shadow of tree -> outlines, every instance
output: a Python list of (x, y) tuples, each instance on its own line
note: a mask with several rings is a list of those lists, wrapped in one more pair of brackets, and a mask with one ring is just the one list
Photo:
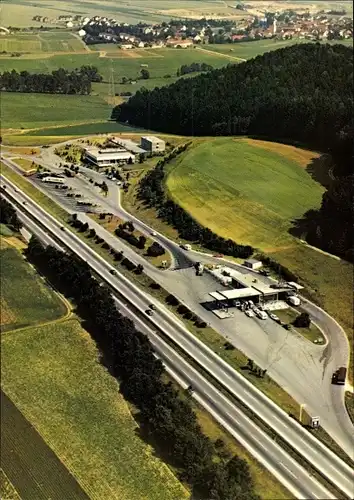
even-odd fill
[[(333, 161), (331, 156), (327, 154), (322, 154), (321, 156), (312, 158), (306, 168), (306, 170), (313, 179), (327, 189), (328, 189), (334, 180), (333, 171)], [(310, 209), (300, 218), (291, 221), (292, 226), (289, 228), (288, 232), (293, 236), (300, 239), (306, 240), (308, 234), (315, 234), (319, 223), (320, 211), (315, 209)]]
[(322, 156), (312, 158), (309, 163), (306, 167), (306, 171), (310, 174), (313, 179), (324, 187), (328, 189), (334, 179), (333, 172), (334, 164), (331, 155), (325, 154), (320, 155)]

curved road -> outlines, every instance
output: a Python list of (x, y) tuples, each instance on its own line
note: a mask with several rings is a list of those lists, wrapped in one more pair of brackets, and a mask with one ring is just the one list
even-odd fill
[[(313, 499), (333, 499), (337, 498), (321, 484), (303, 467), (296, 462), (277, 442), (266, 434), (236, 406), (231, 402), (195, 369), (188, 364), (185, 359), (178, 354), (155, 332), (147, 318), (142, 319), (138, 316), (118, 298), (114, 297), (118, 307), (126, 316), (131, 318), (140, 330), (149, 337), (156, 352), (162, 359), (168, 372), (184, 387), (193, 384), (193, 397), (209, 412), (261, 463), (278, 478), (281, 483), (297, 498), (306, 500)], [(47, 244), (57, 246), (57, 242), (53, 240), (22, 212), (20, 212), (20, 219)], [(145, 302), (134, 296), (134, 304), (143, 311), (147, 307)], [(106, 270), (106, 278), (110, 283), (116, 280)], [(59, 231), (60, 236), (66, 236), (63, 232)], [(87, 255), (88, 261), (91, 255)]]
[[(343, 330), (337, 322), (316, 305), (304, 300), (306, 308), (328, 338), (328, 345), (318, 346), (288, 332), (272, 322), (246, 318), (243, 313), (235, 314), (237, 322), (233, 319), (220, 320), (200, 305), (203, 300), (208, 300), (205, 292), (201, 295), (198, 282), (201, 278), (193, 279), (193, 270), (189, 269), (195, 261), (223, 263), (224, 259), (218, 259), (206, 254), (192, 251), (186, 252), (175, 243), (159, 232), (154, 238), (170, 251), (175, 260), (175, 266), (182, 269), (178, 271), (163, 271), (157, 269), (89, 218), (88, 223), (115, 248), (122, 249), (134, 262), (143, 264), (146, 273), (185, 303), (236, 346), (255, 360), (258, 365), (267, 369), (270, 376), (300, 403), (305, 404), (312, 416), (321, 416), (321, 425), (353, 459), (354, 451), (354, 428), (347, 413), (344, 402), (344, 387), (331, 385), (331, 376), (335, 369), (348, 363), (349, 349), (347, 338)], [(124, 219), (133, 221), (135, 226), (143, 233), (151, 235), (152, 229), (146, 224), (124, 210), (120, 204), (119, 189), (113, 182), (106, 181), (109, 186), (109, 196), (105, 199), (98, 193), (94, 194), (103, 208)], [(44, 149), (39, 162), (49, 167), (58, 166), (60, 160), (53, 152), (53, 148)], [(79, 190), (93, 196), (92, 186), (80, 178), (74, 181)], [(102, 175), (89, 169), (80, 169), (96, 180), (102, 181)], [(238, 270), (245, 272), (243, 267), (225, 260), (225, 264)], [(208, 283), (210, 291), (222, 288), (216, 283)], [(205, 276), (202, 281), (213, 281), (211, 277)], [(260, 279), (259, 274), (253, 273)]]

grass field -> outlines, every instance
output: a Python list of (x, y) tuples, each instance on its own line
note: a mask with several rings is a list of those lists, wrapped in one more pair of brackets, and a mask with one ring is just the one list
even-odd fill
[(57, 319), (65, 314), (66, 308), (62, 302), (33, 270), (16, 249), (12, 248), (1, 248), (0, 253), (1, 300), (1, 331), (17, 328)]
[[(27, 132), (33, 139), (34, 141), (39, 140), (43, 136), (48, 136), (52, 138), (47, 143), (66, 140), (60, 136), (69, 137), (73, 136), (82, 137), (86, 135), (101, 134), (120, 133), (135, 132), (139, 130), (135, 128), (119, 124), (121, 123), (104, 121), (105, 122), (89, 123), (69, 126), (46, 128), (31, 132)], [(25, 140), (26, 135), (23, 135), (20, 140)], [(31, 144), (36, 144), (32, 140)]]
[(71, 125), (86, 122), (102, 121), (110, 118), (111, 108), (102, 98), (95, 96), (78, 96), (60, 95), (11, 93), (3, 92), (1, 98), (1, 124), (3, 129), (7, 129), (11, 128), (16, 129), (29, 129), (43, 127), (48, 127), (58, 125)]
[[(314, 343), (320, 344), (324, 344), (325, 340), (324, 336), (314, 323), (311, 322), (310, 327), (306, 328), (293, 327), (292, 329), (293, 333), (295, 331), (312, 342), (317, 341)], [(299, 312), (293, 309), (289, 308), (283, 310), (275, 311), (277, 315), (283, 322), (288, 324), (292, 324), (295, 319), (299, 314)]]
[(75, 479), (60, 461), (35, 429), (1, 390), (1, 451), (2, 467), (21, 498), (25, 499), (46, 500), (50, 498), (54, 500), (89, 500), (88, 496), (81, 488)]
[(7, 477), (2, 469), (0, 469), (0, 498), (3, 500), (21, 500), (18, 494), (13, 486)]
[[(162, 492), (164, 500), (181, 500), (189, 496), (167, 467), (153, 453), (152, 449), (141, 440), (136, 433), (136, 425), (124, 400), (120, 395), (118, 385), (98, 361), (98, 353), (93, 341), (76, 320), (70, 320), (64, 323), (31, 329), (5, 335), (2, 340), (2, 384), (7, 394), (77, 480), (91, 499), (139, 500), (143, 498), (160, 500)], [(24, 450), (31, 448), (28, 443)]]
[[(56, 55), (34, 54), (35, 57), (0, 57), (0, 72), (11, 70), (48, 73), (61, 67), (69, 70), (85, 65), (95, 65), (106, 83), (94, 83), (91, 96), (48, 95), (44, 94), (2, 93), (2, 129), (6, 132), (16, 133), (21, 129), (44, 129), (42, 133), (46, 135), (75, 135), (77, 132), (66, 131), (66, 126), (101, 122), (100, 127), (107, 131), (123, 130), (120, 125), (108, 122), (114, 104), (120, 102), (121, 98), (113, 96), (112, 90), (108, 84), (112, 69), (115, 83), (114, 93), (118, 94), (125, 91), (135, 92), (143, 86), (149, 89), (169, 84), (177, 80), (176, 75), (177, 70), (181, 65), (196, 62), (205, 62), (216, 67), (221, 67), (229, 62), (227, 58), (216, 54), (211, 54), (191, 49), (162, 49), (152, 50), (142, 49), (129, 52), (130, 56), (124, 50), (117, 51), (116, 57), (100, 57), (98, 53), (92, 53)], [(120, 84), (122, 77), (138, 79), (140, 75), (141, 64), (148, 64), (151, 79), (145, 80), (137, 80), (137, 84)], [(65, 129), (52, 132), (49, 127), (61, 127)], [(53, 40), (49, 43), (60, 43), (53, 35)], [(168, 74), (172, 78), (163, 78)]]
[(50, 53), (63, 52), (81, 52), (85, 51), (85, 44), (76, 36), (72, 33), (63, 31), (59, 32), (53, 32), (29, 33), (19, 33), (15, 35), (5, 35), (0, 38), (0, 52), (5, 51), (9, 53), (13, 52), (22, 53), (35, 53), (46, 52)]
[(5, 7), (2, 13), (2, 26), (40, 26), (41, 23), (36, 23), (31, 20), (34, 15), (46, 16), (50, 19), (56, 18), (60, 15), (65, 14), (69, 15), (78, 14), (92, 16), (100, 16), (113, 17), (121, 22), (136, 23), (143, 21), (152, 23), (170, 20), (173, 17), (181, 18), (190, 17), (199, 18), (204, 17), (209, 18), (215, 16), (232, 16), (239, 17), (237, 11), (224, 3), (213, 0), (206, 0), (202, 2), (198, 0), (150, 0), (148, 4), (143, 0), (132, 0), (128, 2), (117, 2), (113, 0), (108, 0), (98, 3), (92, 3), (85, 0), (75, 0), (71, 2), (64, 0), (59, 3), (54, 0), (39, 0), (35, 1), (13, 0), (4, 0)]
[(3, 236), (8, 237), (13, 235), (13, 233), (9, 227), (2, 223), (0, 225), (0, 235)]
[[(297, 164), (297, 149), (287, 145), (290, 154), (294, 150), (294, 159), (290, 156), (274, 152), (268, 146), (246, 139), (237, 139), (222, 138), (199, 142), (171, 167), (167, 182), (167, 187), (172, 197), (184, 208), (189, 211), (204, 225), (225, 237), (232, 237), (237, 241), (245, 242), (265, 251), (269, 251), (291, 244), (291, 238), (287, 233), (293, 219), (300, 217), (310, 208), (317, 208), (320, 204), (323, 188), (313, 180), (307, 172)], [(315, 154), (306, 152), (308, 163)]]
[(14, 161), (24, 172), (28, 172), (29, 171), (37, 168), (39, 166), (34, 161), (24, 158), (18, 158), (14, 159)]
[(354, 394), (349, 392), (346, 392), (345, 395), (345, 402), (347, 410), (354, 425)]
[[(216, 53), (224, 54), (230, 57), (230, 59), (237, 57), (245, 59), (250, 59), (263, 54), (266, 52), (283, 48), (299, 43), (309, 43), (309, 40), (279, 40), (272, 39), (268, 40), (260, 40), (249, 42), (242, 42), (231, 44), (215, 44), (202, 46), (200, 47)], [(327, 42), (322, 42), (332, 44), (340, 43), (352, 47), (353, 45), (353, 40), (347, 39), (349, 40), (339, 40)]]
[[(0, 57), (0, 71), (11, 71), (11, 70), (47, 73), (62, 67), (69, 70), (85, 65), (96, 65), (105, 82), (109, 82), (111, 72), (113, 68), (114, 79), (117, 84), (123, 76), (130, 78), (136, 78), (140, 75), (141, 64), (147, 64), (151, 79), (160, 78), (167, 74), (175, 75), (179, 67), (184, 64), (189, 64), (193, 62), (205, 62), (217, 68), (226, 65), (229, 61), (224, 57), (216, 54), (200, 51), (192, 48), (188, 49), (137, 49), (130, 51), (119, 50), (113, 57), (112, 52), (108, 52), (107, 57), (100, 57), (98, 52), (80, 54), (46, 55), (37, 54), (35, 58), (22, 56), (18, 58), (14, 57)], [(105, 51), (104, 45), (102, 45), (101, 51)]]

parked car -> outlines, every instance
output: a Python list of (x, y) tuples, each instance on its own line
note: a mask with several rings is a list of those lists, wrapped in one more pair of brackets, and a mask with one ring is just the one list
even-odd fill
[(113, 275), (116, 275), (117, 274), (116, 270), (112, 269), (111, 271), (110, 269), (110, 273)]
[(273, 313), (270, 312), (268, 313), (270, 318), (273, 320), (278, 322), (279, 321), (279, 317)]
[(253, 311), (251, 310), (253, 309), (247, 309), (245, 312), (245, 314), (249, 317), (254, 317), (255, 315)]
[(149, 307), (151, 310), (156, 310), (156, 308), (155, 304), (150, 304)]
[(63, 226), (62, 225), (60, 229), (63, 231), (65, 230), (65, 227)]
[(152, 316), (153, 315), (153, 311), (151, 309), (147, 309), (145, 312), (148, 316)]
[(240, 307), (241, 306), (241, 302), (237, 300), (234, 302), (235, 307)]
[(291, 325), (289, 324), (284, 324), (283, 327), (287, 330), (291, 330)]
[(264, 276), (268, 276), (266, 277), (270, 276), (270, 272), (268, 270), (264, 269), (263, 269), (259, 271), (259, 275), (260, 274)]

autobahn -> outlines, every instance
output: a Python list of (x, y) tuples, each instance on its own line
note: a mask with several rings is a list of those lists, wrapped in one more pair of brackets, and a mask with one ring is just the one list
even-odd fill
[[(308, 461), (325, 477), (350, 498), (353, 498), (353, 470), (318, 440), (303, 428), (230, 366), (190, 333), (167, 309), (157, 303), (159, 309), (150, 320), (156, 327), (160, 329), (231, 393), (239, 399), (288, 443), (293, 448)], [(75, 235), (69, 231), (61, 231), (59, 222), (47, 213), (24, 193), (19, 190), (11, 196), (21, 202), (28, 201), (24, 208), (35, 219), (45, 226), (47, 231), (55, 236), (74, 252), (84, 258), (99, 275), (143, 313), (149, 303), (154, 302), (151, 298), (128, 280), (123, 275), (119, 275), (119, 280), (110, 274), (109, 270), (113, 268)], [(3, 178), (4, 182), (10, 190), (15, 187), (12, 183)]]
[[(193, 386), (193, 398), (200, 404), (265, 467), (298, 499), (333, 499), (337, 498), (292, 457), (274, 440), (273, 440), (223, 394), (218, 390), (167, 343), (159, 336), (151, 325), (151, 318), (144, 318), (132, 311), (122, 299), (114, 296), (118, 309), (126, 316), (132, 319), (139, 330), (148, 336), (158, 357), (162, 360), (168, 373), (183, 387)], [(36, 223), (21, 210), (19, 216), (24, 225), (41, 239), (45, 245), (50, 244), (60, 249), (65, 245), (58, 245), (58, 238), (53, 239)], [(134, 308), (142, 310), (146, 309), (146, 303), (142, 299), (137, 298)], [(114, 288), (114, 278), (109, 273), (104, 280)], [(7, 191), (5, 198), (9, 196)]]
[[(172, 268), (181, 270), (175, 273), (157, 269), (141, 256), (137, 255), (134, 250), (120, 241), (100, 225), (80, 212), (79, 217), (83, 222), (87, 222), (91, 228), (114, 248), (120, 250), (124, 248), (125, 255), (136, 263), (142, 264), (146, 274), (171, 293), (245, 354), (253, 359), (257, 365), (267, 370), (268, 375), (288, 392), (299, 403), (304, 404), (309, 414), (320, 417), (321, 425), (343, 450), (353, 459), (354, 451), (354, 428), (346, 409), (344, 399), (344, 386), (331, 385), (331, 374), (340, 366), (347, 366), (349, 359), (349, 346), (346, 334), (337, 322), (319, 307), (303, 298), (303, 309), (307, 310), (327, 338), (327, 345), (316, 345), (293, 333), (288, 334), (279, 326), (270, 321), (262, 323), (255, 318), (251, 320), (236, 310), (234, 320), (220, 320), (201, 305), (200, 290), (204, 285), (206, 277), (191, 280), (191, 272), (188, 276), (184, 270), (200, 259), (205, 263), (224, 264), (245, 273), (245, 268), (229, 260), (216, 258), (211, 255), (193, 251), (186, 252), (175, 242), (158, 232), (154, 235), (154, 239), (164, 246), (172, 257)], [(101, 183), (103, 175), (81, 166), (79, 176), (67, 180), (68, 184), (79, 191), (84, 196), (101, 204), (102, 210), (113, 213), (125, 220), (131, 220), (136, 228), (147, 236), (151, 235), (152, 229), (146, 224), (124, 210), (120, 202), (120, 191), (116, 184), (107, 180), (109, 187), (108, 197), (104, 198), (94, 190), (88, 178)], [(60, 159), (46, 149), (44, 155), (49, 155), (46, 163), (42, 159), (36, 161), (58, 172), (63, 171), (57, 167)], [(36, 181), (28, 180), (68, 211), (68, 205), (53, 192), (49, 192)], [(20, 173), (22, 172), (13, 162), (6, 160), (9, 166)], [(248, 270), (259, 281), (270, 279), (261, 277), (255, 272)]]

